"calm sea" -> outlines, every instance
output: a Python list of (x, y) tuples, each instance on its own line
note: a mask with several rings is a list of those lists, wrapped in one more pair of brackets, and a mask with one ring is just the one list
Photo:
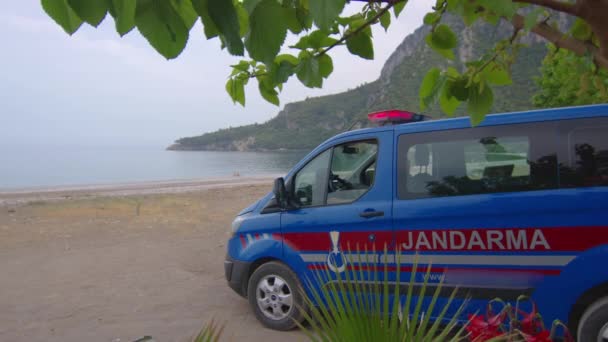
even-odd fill
[(26, 146), (16, 147), (0, 146), (0, 189), (15, 189), (35, 187), (52, 187), (68, 185), (82, 185), (171, 180), (197, 179), (230, 177), (237, 173), (241, 176), (256, 176), (284, 174), (305, 155), (305, 151), (293, 152), (218, 152), (196, 151), (188, 152), (166, 151), (161, 147), (66, 147)]

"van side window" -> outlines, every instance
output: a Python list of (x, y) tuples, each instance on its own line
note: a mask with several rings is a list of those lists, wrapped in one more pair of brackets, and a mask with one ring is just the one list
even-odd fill
[(493, 127), (410, 134), (401, 135), (399, 142), (399, 198), (417, 198), (451, 196), (557, 188), (557, 163), (552, 141), (554, 136), (550, 133), (540, 132), (538, 137), (526, 134), (523, 124), (519, 129), (510, 129), (506, 127)]
[(377, 145), (376, 141), (360, 141), (362, 142), (349, 143), (337, 146), (334, 149), (332, 157), (329, 187), (327, 198), (327, 204), (348, 203), (354, 201), (362, 195), (372, 186), (374, 179), (376, 163)]
[(350, 203), (362, 196), (373, 185), (375, 173), (378, 148), (376, 140), (366, 140), (341, 144), (325, 151), (313, 159), (297, 173), (294, 179), (293, 196), (294, 201), (301, 207), (316, 206), (331, 204)]
[(300, 170), (295, 177), (294, 184), (294, 199), (298, 205), (305, 207), (308, 206), (318, 206), (324, 204), (328, 181), (328, 171), (331, 154), (331, 150), (330, 148), (316, 157)]
[(579, 121), (578, 124), (571, 124), (566, 134), (567, 142), (567, 155), (562, 162), (566, 165), (560, 165), (561, 177), (561, 186), (566, 187), (608, 186), (608, 140), (605, 133), (608, 132), (608, 125), (601, 126), (600, 119), (595, 119), (593, 123), (589, 119), (587, 122)]

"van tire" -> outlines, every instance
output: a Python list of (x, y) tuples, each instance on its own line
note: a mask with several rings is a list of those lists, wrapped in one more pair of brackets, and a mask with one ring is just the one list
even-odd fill
[[(304, 316), (300, 309), (305, 306), (304, 295), (301, 284), (297, 276), (289, 267), (282, 263), (275, 261), (271, 261), (260, 266), (254, 271), (249, 280), (248, 285), (248, 299), (251, 307), (257, 319), (265, 326), (271, 329), (283, 331), (292, 330), (297, 326), (296, 322), (300, 323), (304, 321)], [(282, 304), (281, 300), (285, 303), (290, 296), (290, 306)], [(262, 306), (266, 306), (266, 311)]]
[(601, 332), (604, 331), (606, 337), (608, 333), (604, 330), (608, 328), (608, 297), (603, 297), (592, 304), (586, 309), (579, 322), (577, 330), (577, 340), (583, 342), (608, 341), (608, 338), (603, 340), (599, 338)]

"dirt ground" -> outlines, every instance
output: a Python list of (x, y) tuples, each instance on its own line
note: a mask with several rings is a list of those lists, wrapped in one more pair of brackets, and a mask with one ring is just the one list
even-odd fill
[(267, 184), (205, 189), (190, 193), (156, 194), (70, 199), (55, 201), (37, 200), (26, 204), (5, 202), (0, 208), (0, 341), (133, 341), (146, 335), (152, 336), (157, 341), (189, 341), (205, 323), (213, 320), (225, 324), (223, 340), (232, 341), (248, 340), (259, 341), (303, 340), (302, 332), (277, 332), (263, 328), (250, 311), (247, 301), (233, 292), (225, 283), (223, 265), (226, 241), (230, 234), (230, 223), (236, 213), (269, 190), (272, 184)]

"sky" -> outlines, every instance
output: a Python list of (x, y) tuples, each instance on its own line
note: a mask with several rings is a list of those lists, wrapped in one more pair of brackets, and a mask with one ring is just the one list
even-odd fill
[[(375, 60), (369, 61), (349, 54), (345, 47), (338, 47), (331, 53), (334, 63), (334, 71), (322, 89), (305, 88), (294, 76), (280, 93), (281, 107), (266, 103), (258, 93), (257, 82), (250, 82), (246, 90), (246, 108), (233, 104), (224, 88), (232, 64), (239, 59), (221, 50), (218, 39), (206, 41), (199, 22), (193, 27), (186, 50), (176, 59), (168, 61), (158, 54), (136, 30), (122, 38), (115, 32), (113, 19), (109, 15), (96, 30), (85, 24), (72, 36), (68, 35), (46, 15), (37, 0), (0, 1), (0, 41), (2, 45), (0, 56), (0, 144), (7, 147), (23, 145), (67, 146), (74, 144), (97, 146), (167, 146), (180, 137), (197, 135), (223, 128), (264, 122), (275, 116), (285, 104), (310, 97), (337, 93), (377, 79), (385, 61), (406, 36), (422, 24), (422, 18), (433, 2), (426, 0), (411, 0), (399, 18), (393, 22), (387, 33), (378, 25), (374, 30)], [(356, 12), (361, 3), (347, 4), (347, 12)]]

